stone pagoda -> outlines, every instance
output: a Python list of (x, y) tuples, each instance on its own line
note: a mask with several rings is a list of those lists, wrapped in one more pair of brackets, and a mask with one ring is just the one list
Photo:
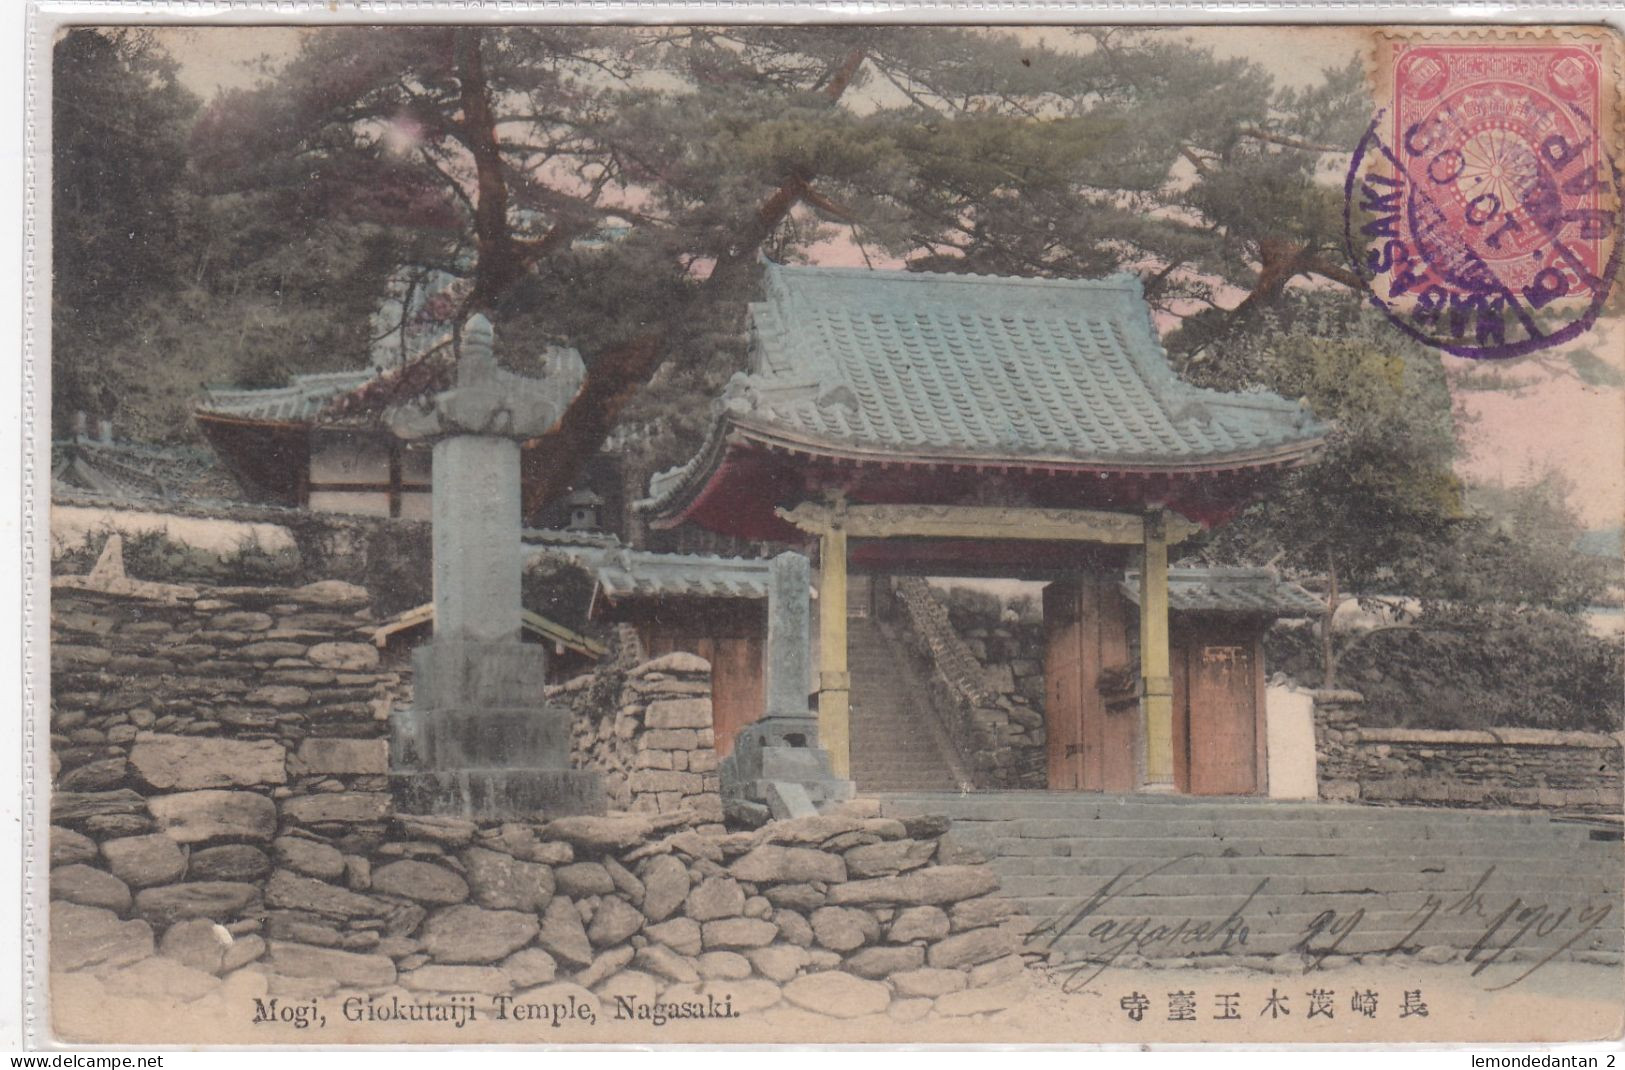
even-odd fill
[(545, 702), (546, 647), (521, 642), (521, 443), (551, 430), (580, 386), (585, 369), (576, 350), (552, 349), (540, 380), (499, 369), (494, 357), (492, 326), (483, 315), (475, 315), (463, 326), (454, 386), (436, 396), (395, 405), (385, 413), (386, 424), (400, 440), (432, 443), (434, 636), (414, 653), (414, 705), (392, 717), (390, 749), (391, 783), (398, 807), (407, 812), (491, 819), (601, 812), (606, 802), (598, 773), (570, 768), (571, 710)]

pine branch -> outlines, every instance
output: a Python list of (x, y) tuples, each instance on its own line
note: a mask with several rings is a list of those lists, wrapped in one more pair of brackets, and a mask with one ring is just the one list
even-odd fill
[(855, 212), (809, 186), (802, 194), (801, 198), (804, 203), (844, 223), (855, 224), (860, 220)]
[(1273, 144), (1313, 152), (1340, 153), (1349, 151), (1347, 146), (1326, 145), (1278, 134), (1274, 134), (1253, 126), (1241, 127), (1238, 131), (1240, 135)]
[[(694, 320), (693, 311), (725, 291), (738, 274), (753, 264), (757, 251), (798, 202), (809, 193), (811, 175), (792, 174), (747, 218), (719, 256), (709, 277), (691, 295), (685, 305), (652, 329), (595, 355), (581, 388), (553, 431), (527, 444), (521, 457), (528, 493), (523, 507), (526, 516), (565, 491), (578, 468), (596, 451), (628, 403), (658, 369), (669, 350), (672, 326)], [(833, 107), (851, 83), (866, 55), (862, 49), (854, 49), (830, 74), (822, 92)]]

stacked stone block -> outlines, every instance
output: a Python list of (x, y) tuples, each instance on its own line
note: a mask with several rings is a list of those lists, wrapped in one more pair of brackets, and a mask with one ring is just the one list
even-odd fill
[(722, 817), (718, 756), (715, 747), (710, 664), (694, 655), (678, 651), (635, 666), (623, 673), (610, 666), (571, 681), (552, 692), (571, 699), (576, 709), (573, 740), (575, 765), (601, 771), (612, 808), (643, 813), (692, 813), (700, 823), (720, 824)]
[(135, 774), (127, 765), (139, 734), (267, 742), (293, 749), (308, 736), (376, 735), (380, 716), (401, 684), (399, 675), (381, 670), (378, 652), (371, 642), (372, 615), (366, 590), (340, 581), (325, 581), (298, 587), (192, 587), (170, 584), (132, 583), (138, 594), (78, 587), (56, 587), (52, 607), (52, 734), (63, 789), (104, 790), (122, 785)]
[[(142, 554), (148, 573), (181, 582), (219, 583), (224, 582), (286, 583), (289, 587), (316, 580), (341, 580), (367, 588), (374, 596), (374, 611), (387, 616), (431, 599), (429, 525), (426, 521), (325, 512), (242, 502), (168, 500), (157, 510), (152, 503), (87, 492), (58, 485), (52, 489), (53, 531), (123, 532), (132, 544), (162, 527), (161, 551)], [(258, 537), (279, 548), (269, 553), (254, 541), (228, 554), (212, 548), (215, 538), (200, 546), (187, 541), (188, 533), (216, 529), (221, 523), (257, 527)], [(97, 536), (76, 545), (53, 544), (53, 570), (59, 574), (87, 569), (101, 548)]]

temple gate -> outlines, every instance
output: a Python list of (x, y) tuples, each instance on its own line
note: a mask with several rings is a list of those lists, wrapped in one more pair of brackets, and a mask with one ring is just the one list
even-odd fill
[[(751, 305), (752, 371), (729, 382), (705, 446), (686, 465), (655, 477), (643, 509), (657, 528), (691, 522), (732, 536), (804, 547), (817, 558), (819, 581), (818, 733), (837, 777), (850, 770), (851, 684), (847, 655), (848, 570), (1047, 579), (1049, 780), (1052, 789), (1258, 791), (1259, 709), (1230, 699), (1237, 673), (1261, 671), (1248, 643), (1204, 661), (1221, 643), (1175, 650), (1170, 633), (1169, 548), (1228, 518), (1262, 494), (1281, 471), (1311, 459), (1325, 432), (1300, 405), (1262, 392), (1237, 395), (1192, 387), (1175, 376), (1157, 340), (1138, 281), (1129, 275), (1085, 282), (767, 265), (766, 301)], [(1139, 606), (1135, 660), (1121, 637), (1126, 617), (1114, 590), (1130, 567), (1137, 576), (1131, 600)]]

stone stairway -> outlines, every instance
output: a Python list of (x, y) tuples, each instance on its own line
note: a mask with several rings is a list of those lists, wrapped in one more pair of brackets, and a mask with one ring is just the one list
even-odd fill
[(1533, 964), (1555, 950), (1561, 958), (1617, 963), (1621, 953), (1622, 876), (1625, 854), (1617, 825), (1554, 819), (1544, 814), (1279, 802), (1259, 799), (1012, 792), (966, 794), (914, 792), (881, 797), (886, 815), (942, 814), (952, 819), (951, 841), (986, 853), (1000, 878), (1002, 894), (1019, 904), (1042, 933), (1029, 941), (1053, 949), (1061, 961), (1246, 959), (1320, 952), (1367, 955), (1399, 947), (1443, 962), (1481, 943), (1474, 964), (1501, 952), (1497, 970), (1512, 962)]
[(906, 650), (871, 616), (854, 616), (848, 620), (848, 654), (851, 683), (851, 776), (860, 792), (956, 790), (959, 785), (952, 749), (931, 708), (931, 692)]

